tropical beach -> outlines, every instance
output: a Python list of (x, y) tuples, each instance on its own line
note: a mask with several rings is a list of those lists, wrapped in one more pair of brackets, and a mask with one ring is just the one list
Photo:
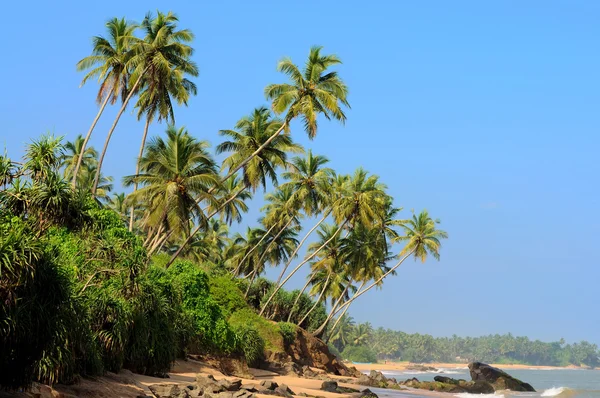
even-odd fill
[[(137, 4), (86, 9), (70, 30), (61, 22), (43, 32), (49, 41), (66, 43), (52, 58), (41, 48), (48, 70), (18, 84), (10, 78), (0, 105), (5, 149), (0, 156), (0, 397), (294, 398), (507, 397), (600, 397), (600, 354), (595, 306), (597, 268), (590, 259), (597, 218), (594, 152), (596, 119), (580, 116), (590, 93), (573, 94), (572, 106), (550, 104), (541, 117), (531, 105), (510, 106), (530, 93), (522, 83), (557, 81), (522, 62), (491, 63), (472, 72), (467, 57), (446, 57), (439, 39), (406, 49), (389, 34), (380, 35), (375, 28), (396, 29), (369, 17), (389, 19), (391, 14), (365, 6), (365, 15), (349, 6), (350, 19), (373, 27), (363, 39), (373, 44), (390, 68), (396, 56), (413, 52), (409, 73), (386, 73), (359, 50), (359, 36), (334, 38), (311, 31), (273, 35), (250, 21), (259, 9), (273, 21), (282, 15), (313, 16), (308, 10), (290, 10), (288, 5), (182, 5), (183, 12)], [(558, 234), (552, 215), (557, 203), (574, 207), (587, 217), (571, 217), (560, 226), (577, 233)], [(69, 10), (46, 6), (31, 11), (32, 31), (40, 33), (47, 14)], [(476, 14), (455, 16), (471, 26), (495, 13), (468, 6)], [(565, 141), (562, 122), (551, 118), (562, 117), (588, 140)], [(470, 55), (487, 46), (454, 39), (451, 46)], [(421, 6), (389, 4), (398, 10), (428, 18), (429, 12)], [(510, 6), (501, 6), (500, 21), (518, 19)], [(589, 15), (578, 9), (576, 26), (587, 26)], [(429, 25), (415, 22), (411, 29), (427, 34)], [(19, 47), (13, 59), (34, 59)], [(490, 40), (502, 49), (507, 39), (493, 36)], [(39, 96), (20, 97), (39, 85)], [(331, 18), (331, 25), (342, 31), (341, 18)], [(583, 41), (589, 36), (575, 30), (568, 33)], [(522, 50), (529, 62), (537, 61), (536, 54)], [(449, 31), (457, 38), (462, 36), (459, 24)], [(564, 166), (548, 161), (564, 155)], [(535, 21), (541, 29), (550, 29), (546, 20)], [(445, 62), (427, 62), (432, 53)], [(539, 104), (547, 97), (533, 89)], [(555, 88), (566, 93), (578, 84)], [(535, 36), (538, 49), (548, 40)], [(444, 104), (435, 102), (438, 88)], [(22, 77), (33, 62), (23, 64)], [(435, 80), (443, 72), (452, 78)], [(438, 65), (434, 74), (425, 65)], [(502, 107), (491, 106), (502, 97)]]

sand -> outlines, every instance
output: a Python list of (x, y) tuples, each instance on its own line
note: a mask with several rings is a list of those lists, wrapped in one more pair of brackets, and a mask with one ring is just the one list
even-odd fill
[[(417, 364), (406, 362), (389, 362), (387, 363), (359, 364), (346, 363), (349, 366), (353, 366), (363, 372), (368, 372), (372, 370), (383, 371), (391, 371), (395, 370), (400, 371), (404, 371), (410, 366), (420, 365), (433, 367), (438, 369), (441, 368), (467, 368), (467, 363), (433, 363)], [(560, 368), (549, 366), (539, 366), (516, 364), (491, 364), (492, 366), (507, 370), (516, 369), (560, 369)], [(571, 366), (568, 368), (576, 368)]]

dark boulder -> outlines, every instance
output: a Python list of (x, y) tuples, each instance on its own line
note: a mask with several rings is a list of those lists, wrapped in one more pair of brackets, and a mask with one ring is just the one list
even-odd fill
[(502, 370), (480, 362), (473, 362), (468, 365), (471, 377), (473, 381), (484, 381), (489, 383), (493, 386), (495, 390), (509, 390), (519, 392), (535, 392), (535, 389), (530, 384), (520, 381)]
[(338, 387), (338, 383), (335, 381), (324, 381), (321, 386), (321, 390), (329, 392), (332, 392), (337, 393)]

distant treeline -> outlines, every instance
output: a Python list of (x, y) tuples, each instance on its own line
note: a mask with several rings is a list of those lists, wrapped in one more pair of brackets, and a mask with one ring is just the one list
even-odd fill
[(353, 325), (352, 318), (348, 318), (333, 332), (331, 342), (344, 358), (357, 361), (382, 360), (401, 360), (415, 362), (460, 362), (481, 361), (491, 363), (515, 363), (552, 366), (585, 365), (593, 367), (600, 367), (600, 352), (597, 345), (584, 341), (568, 345), (563, 339), (555, 342), (544, 342), (523, 337), (516, 337), (511, 334), (501, 335), (492, 335), (474, 338), (457, 336), (438, 338), (422, 334), (412, 334), (380, 328), (374, 330), (369, 323)]

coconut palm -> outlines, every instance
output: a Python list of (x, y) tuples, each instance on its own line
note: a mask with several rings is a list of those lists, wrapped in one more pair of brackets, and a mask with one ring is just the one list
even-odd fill
[(350, 335), (350, 343), (353, 345), (365, 345), (370, 341), (373, 336), (373, 330), (372, 325), (368, 322), (362, 323), (355, 326), (352, 331)]
[(142, 188), (128, 196), (127, 202), (145, 203), (146, 209), (143, 224), (156, 237), (151, 247), (155, 248), (170, 236), (188, 238), (190, 226), (189, 219), (194, 219), (200, 224), (205, 224), (207, 218), (196, 202), (210, 201), (212, 197), (208, 192), (212, 186), (219, 183), (219, 179), (215, 162), (207, 151), (208, 143), (197, 140), (190, 135), (185, 128), (177, 128), (170, 126), (166, 132), (167, 138), (157, 137), (153, 138), (146, 147), (145, 152), (140, 161), (141, 170), (140, 174), (124, 177), (124, 185), (129, 186), (136, 182), (142, 185)]
[[(234, 222), (240, 223), (242, 220), (242, 214), (248, 212), (248, 206), (245, 202), (252, 198), (252, 194), (246, 190), (241, 180), (237, 176), (233, 176), (224, 181), (222, 185), (215, 194), (216, 197), (207, 210), (211, 213), (216, 212), (220, 213), (220, 218), (230, 225)], [(233, 201), (229, 199), (233, 197)]]
[(225, 259), (223, 255), (229, 241), (229, 231), (227, 225), (216, 219), (212, 219), (208, 221), (208, 226), (205, 231), (201, 234), (196, 235), (197, 238), (189, 245), (186, 251), (186, 255), (191, 256), (201, 263), (207, 262), (207, 261), (219, 266), (223, 264)]
[[(272, 117), (270, 111), (266, 108), (262, 107), (254, 110), (251, 115), (243, 118), (237, 123), (235, 130), (223, 130), (219, 133), (231, 139), (218, 145), (216, 149), (217, 153), (232, 152), (223, 162), (222, 168), (236, 168), (239, 162), (243, 161), (256, 148), (263, 146), (261, 157), (252, 158), (252, 162), (247, 162), (243, 168), (242, 175), (243, 186), (217, 208), (210, 212), (207, 218), (211, 218), (223, 208), (236, 199), (237, 195), (241, 194), (246, 188), (254, 192), (261, 186), (266, 190), (267, 180), (276, 186), (278, 182), (276, 169), (287, 165), (287, 152), (303, 152), (302, 146), (294, 143), (289, 135), (281, 135), (270, 141), (268, 145), (263, 144), (272, 137), (272, 132), (277, 130), (281, 124), (279, 120)], [(192, 232), (190, 236), (173, 255), (166, 267), (170, 266), (185, 246), (199, 230), (199, 226)]]
[[(97, 174), (97, 166), (96, 162), (91, 164), (84, 164), (79, 172), (78, 183), (81, 187), (84, 187), (84, 189), (93, 185)], [(104, 176), (101, 172), (96, 190), (96, 194), (95, 196), (97, 199), (105, 201), (109, 199), (109, 195), (112, 190), (113, 186), (112, 182), (114, 177), (110, 176)]]
[(342, 261), (340, 254), (341, 239), (340, 235), (335, 233), (337, 226), (330, 224), (322, 224), (317, 232), (318, 237), (317, 241), (308, 246), (308, 253), (313, 252), (324, 244), (324, 248), (316, 255), (316, 260), (311, 265), (312, 272), (310, 273), (306, 283), (297, 295), (287, 320), (290, 323), (292, 315), (295, 311), (300, 298), (311, 283), (314, 287), (316, 283), (315, 279), (322, 275), (316, 274), (321, 271), (326, 270), (323, 274), (327, 277), (329, 274), (328, 270), (336, 268), (340, 268)]
[(130, 51), (137, 25), (129, 22), (124, 19), (113, 18), (106, 23), (108, 37), (97, 36), (93, 38), (93, 45), (92, 54), (78, 62), (77, 67), (78, 71), (91, 69), (82, 80), (81, 87), (90, 79), (97, 78), (100, 85), (96, 100), (100, 104), (100, 108), (87, 133), (79, 151), (79, 157), (72, 173), (72, 187), (75, 188), (78, 174), (86, 152), (87, 145), (94, 129), (108, 102), (115, 103), (119, 97), (124, 103), (129, 94), (128, 90), (129, 82), (129, 72), (127, 64), (132, 55)]
[(281, 281), (291, 262), (308, 237), (328, 217), (329, 212), (325, 210), (329, 202), (332, 191), (332, 178), (334, 175), (333, 169), (322, 167), (329, 161), (325, 156), (314, 155), (310, 150), (305, 158), (299, 157), (294, 157), (283, 176), (288, 182), (283, 185), (292, 187), (294, 192), (292, 200), (299, 209), (302, 209), (307, 216), (315, 216), (322, 211), (323, 216), (319, 221), (304, 237), (294, 251), (290, 259), (282, 269), (276, 283), (277, 286)]
[(342, 317), (342, 321), (337, 329), (331, 329), (329, 341), (330, 341), (339, 349), (347, 345), (350, 341), (355, 324), (353, 318), (350, 316), (345, 315)]
[[(80, 167), (83, 165), (84, 168), (93, 166), (96, 162), (97, 152), (93, 147), (87, 147), (83, 149), (85, 140), (81, 134), (76, 137), (74, 141), (69, 141), (64, 144), (64, 151), (61, 158), (61, 161), (65, 178), (73, 180), (73, 176), (81, 155), (82, 161)], [(80, 169), (79, 168), (78, 173), (81, 174)]]
[[(169, 77), (169, 72), (182, 74), (180, 76), (183, 80), (183, 73), (189, 73), (197, 69), (189, 59), (193, 52), (192, 48), (184, 43), (190, 42), (194, 37), (190, 30), (176, 30), (178, 19), (176, 15), (170, 12), (166, 14), (158, 12), (156, 19), (149, 12), (144, 20), (144, 26), (148, 35), (148, 29), (156, 29), (156, 40), (150, 43), (145, 40), (136, 40), (130, 51), (132, 54), (127, 63), (131, 70), (130, 83), (134, 82), (107, 135), (98, 163), (98, 173), (100, 172), (109, 142), (121, 116), (133, 94), (137, 93), (144, 79), (149, 82), (148, 73), (152, 72), (152, 76), (163, 78)], [(146, 105), (152, 102), (144, 100), (141, 104)], [(178, 72), (171, 71), (178, 68)], [(91, 191), (95, 193), (95, 186)], [(186, 89), (191, 88), (186, 85)]]
[[(336, 199), (331, 206), (333, 210), (332, 214), (338, 226), (335, 234), (329, 239), (333, 239), (344, 228), (348, 225), (351, 229), (356, 223), (360, 223), (368, 228), (372, 226), (377, 215), (381, 213), (386, 195), (384, 191), (386, 187), (378, 181), (378, 177), (374, 175), (369, 176), (367, 172), (360, 167), (351, 178), (340, 179), (340, 184), (334, 195)], [(318, 254), (320, 250), (324, 248), (328, 241), (303, 260), (274, 290), (261, 311), (262, 313), (270, 301), (281, 287), (305, 264)]]
[[(351, 276), (351, 280), (361, 283), (356, 292), (355, 295), (371, 280), (377, 280), (390, 269), (386, 264), (388, 260), (389, 245), (384, 234), (382, 234), (379, 228), (367, 228), (360, 224), (355, 227), (344, 241), (342, 249), (342, 255), (347, 265), (346, 272)], [(322, 327), (317, 329), (315, 332), (324, 331), (327, 324), (337, 312), (338, 306), (342, 304), (339, 300), (332, 308)], [(336, 325), (342, 318), (349, 308), (349, 305), (344, 308), (342, 313), (338, 318), (331, 329), (335, 329)]]
[[(139, 174), (139, 160), (142, 156), (150, 123), (155, 119), (160, 123), (163, 119), (175, 125), (175, 118), (173, 106), (173, 100), (178, 104), (187, 106), (190, 96), (196, 94), (197, 90), (196, 85), (185, 76), (198, 76), (198, 67), (189, 59), (194, 50), (187, 43), (193, 39), (193, 34), (188, 30), (176, 30), (177, 18), (172, 14), (164, 14), (159, 12), (155, 19), (148, 13), (142, 22), (141, 27), (145, 34), (144, 38), (134, 46), (134, 50), (140, 54), (142, 59), (142, 65), (147, 65), (147, 70), (142, 79), (139, 97), (136, 106), (138, 110), (138, 120), (145, 116), (145, 123), (136, 168), (136, 174)], [(129, 230), (133, 229), (133, 207), (130, 211), (130, 217)], [(138, 186), (134, 184), (134, 192)]]
[(229, 170), (225, 180), (247, 165), (250, 161), (264, 150), (282, 132), (289, 129), (290, 122), (297, 117), (303, 121), (304, 129), (311, 140), (317, 135), (317, 119), (320, 114), (329, 120), (333, 118), (343, 123), (347, 119), (342, 107), (350, 107), (347, 99), (348, 89), (335, 71), (328, 71), (331, 67), (342, 63), (336, 55), (325, 55), (321, 54), (322, 47), (316, 46), (310, 49), (309, 55), (303, 73), (289, 58), (285, 58), (279, 62), (277, 69), (291, 78), (289, 83), (268, 85), (265, 89), (266, 98), (272, 101), (272, 110), (279, 115), (285, 113), (284, 121), (277, 129), (273, 131), (271, 136), (245, 158), (241, 158), (238, 164)]
[(405, 246), (396, 257), (400, 260), (386, 272), (367, 287), (359, 291), (356, 295), (341, 306), (338, 311), (349, 305), (359, 297), (374, 287), (379, 285), (387, 276), (394, 272), (409, 256), (414, 256), (415, 260), (420, 259), (423, 264), (429, 255), (433, 256), (437, 261), (440, 258), (439, 251), (441, 247), (441, 240), (447, 238), (448, 234), (444, 231), (437, 229), (436, 226), (441, 221), (430, 218), (428, 211), (424, 210), (417, 215), (413, 215), (412, 219), (402, 220), (395, 222), (404, 230), (405, 234), (398, 237), (395, 242), (406, 242)]

